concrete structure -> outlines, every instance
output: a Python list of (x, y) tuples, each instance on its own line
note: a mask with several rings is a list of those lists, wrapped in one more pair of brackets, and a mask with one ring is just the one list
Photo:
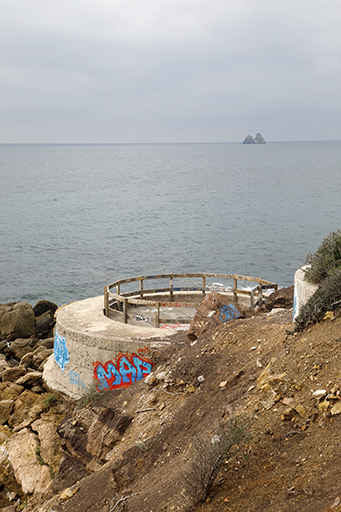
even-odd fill
[(304, 277), (305, 275), (305, 270), (308, 266), (304, 266), (296, 271), (294, 281), (294, 294), (293, 317), (294, 321), (299, 313), (301, 308), (315, 292), (317, 290), (318, 286), (305, 281)]
[(44, 369), (44, 379), (47, 385), (52, 389), (65, 394), (74, 399), (79, 399), (95, 384), (98, 389), (115, 389), (126, 387), (149, 374), (152, 369), (151, 355), (153, 350), (171, 342), (175, 329), (160, 329), (143, 325), (135, 326), (120, 323), (106, 317), (103, 313), (103, 296), (75, 302), (61, 308), (57, 311), (56, 318), (54, 353), (47, 362)]

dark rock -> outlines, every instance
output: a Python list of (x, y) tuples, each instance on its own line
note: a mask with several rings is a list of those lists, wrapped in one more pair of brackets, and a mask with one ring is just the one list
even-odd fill
[(293, 307), (294, 285), (284, 288), (277, 290), (270, 295), (267, 299), (264, 306), (267, 311), (271, 311), (274, 308), (281, 308), (290, 309)]
[(37, 335), (40, 336), (45, 334), (48, 335), (55, 324), (54, 314), (49, 310), (35, 318), (36, 324)]
[(36, 317), (38, 317), (49, 311), (54, 316), (55, 311), (59, 308), (58, 307), (57, 305), (47, 300), (39, 300), (33, 308), (34, 313)]
[(19, 303), (14, 303), (0, 304), (0, 333), (1, 339), (5, 339), (9, 341), (14, 340), (17, 338), (28, 338), (36, 334), (36, 329), (35, 318), (32, 306), (26, 302), (21, 302)]
[(59, 471), (52, 484), (52, 489), (54, 492), (58, 492), (66, 488), (70, 487), (82, 479), (90, 474), (86, 469), (83, 463), (77, 459), (66, 458), (62, 463)]
[(244, 140), (243, 143), (244, 144), (255, 144), (255, 142), (252, 136), (251, 135), (247, 135)]
[(116, 412), (113, 408), (107, 406), (100, 414), (98, 418), (99, 421), (105, 424), (112, 429), (116, 429), (120, 434), (123, 434), (130, 424), (133, 418), (129, 416)]
[(188, 338), (193, 341), (209, 329), (216, 327), (221, 324), (234, 319), (244, 317), (244, 312), (240, 306), (227, 297), (214, 291), (212, 291), (205, 296), (200, 305), (192, 321), (187, 334)]

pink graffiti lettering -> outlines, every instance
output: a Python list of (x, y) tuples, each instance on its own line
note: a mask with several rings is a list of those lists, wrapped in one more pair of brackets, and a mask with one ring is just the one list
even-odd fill
[(135, 382), (144, 378), (151, 372), (153, 365), (150, 359), (140, 354), (127, 354), (119, 354), (116, 358), (116, 363), (109, 361), (103, 364), (98, 360), (94, 365), (94, 379), (99, 390), (124, 388), (128, 387)]

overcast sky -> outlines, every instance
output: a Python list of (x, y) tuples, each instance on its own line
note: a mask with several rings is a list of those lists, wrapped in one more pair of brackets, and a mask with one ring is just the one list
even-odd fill
[(0, 142), (38, 143), (191, 142), (241, 142), (246, 135), (261, 132), (267, 141), (314, 140), (341, 140), (341, 0), (0, 0)]

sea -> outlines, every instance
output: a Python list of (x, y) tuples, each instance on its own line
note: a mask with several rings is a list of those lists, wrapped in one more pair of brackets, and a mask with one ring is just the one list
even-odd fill
[(150, 274), (200, 272), (238, 274), (266, 279), (284, 287), (293, 285), (295, 271), (304, 263), (307, 253), (314, 252), (329, 232), (341, 227), (341, 141), (316, 141), (312, 142), (273, 142), (262, 145), (245, 145), (237, 143), (129, 144), (0, 144), (0, 303), (26, 301), (33, 305), (40, 299), (47, 299), (59, 305), (103, 294), (103, 288), (118, 279)]

